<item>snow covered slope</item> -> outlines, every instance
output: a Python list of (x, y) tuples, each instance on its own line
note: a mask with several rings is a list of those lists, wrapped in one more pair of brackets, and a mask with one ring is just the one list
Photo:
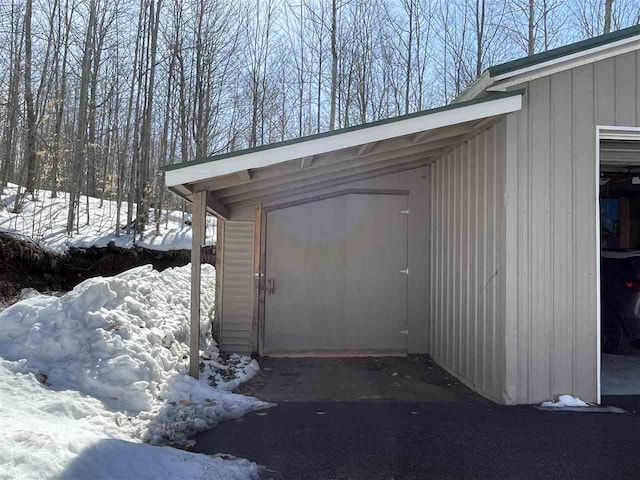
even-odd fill
[[(87, 196), (82, 196), (80, 202), (80, 220), (79, 229), (70, 238), (66, 233), (66, 227), (68, 211), (68, 193), (58, 192), (58, 198), (52, 199), (50, 190), (38, 190), (34, 202), (30, 196), (23, 198), (20, 213), (12, 213), (18, 189), (17, 185), (9, 184), (0, 198), (0, 230), (20, 236), (29, 238), (44, 248), (56, 252), (62, 252), (69, 247), (79, 247), (84, 248), (92, 246), (104, 247), (112, 240), (117, 247), (129, 248), (133, 247), (133, 236), (122, 233), (119, 237), (115, 236), (117, 202), (105, 200), (101, 208), (99, 198), (89, 197), (89, 204), (87, 209)], [(181, 211), (169, 211), (168, 217), (166, 209), (162, 214), (160, 235), (156, 236), (152, 218), (144, 236), (136, 240), (136, 245), (153, 250), (165, 251), (191, 248), (191, 227), (183, 223), (183, 215)], [(207, 243), (211, 244), (215, 237), (215, 219), (207, 215)], [(126, 223), (127, 213), (127, 204), (123, 201), (120, 219), (121, 226)], [(186, 214), (185, 219), (190, 220), (191, 216)], [(87, 223), (87, 210), (89, 214), (89, 223)]]
[(228, 362), (222, 359), (209, 332), (214, 298), (215, 271), (210, 265), (203, 265), (202, 333), (201, 354), (204, 372), (199, 382), (187, 376), (189, 293), (189, 266), (157, 272), (149, 266), (136, 268), (113, 277), (89, 279), (61, 298), (36, 294), (0, 312), (0, 478), (252, 478), (259, 474), (256, 465), (246, 461), (230, 461), (142, 443), (187, 444), (187, 436), (215, 425), (221, 420), (238, 417), (249, 411), (270, 406), (258, 400), (229, 392), (228, 388), (253, 376), (260, 367), (248, 357), (233, 356)]

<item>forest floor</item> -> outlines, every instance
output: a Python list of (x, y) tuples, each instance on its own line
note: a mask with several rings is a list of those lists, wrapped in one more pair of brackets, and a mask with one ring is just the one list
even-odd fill
[[(191, 250), (191, 214), (180, 210), (163, 209), (160, 213), (159, 222), (159, 233), (157, 235), (153, 208), (149, 210), (147, 229), (134, 237), (133, 232), (126, 233), (127, 211), (127, 201), (121, 202), (121, 210), (118, 214), (118, 201), (81, 195), (74, 231), (70, 236), (66, 231), (69, 205), (69, 193), (57, 191), (56, 198), (52, 198), (52, 192), (47, 190), (37, 190), (34, 195), (24, 195), (23, 189), (14, 184), (9, 184), (0, 195), (0, 231), (34, 243), (49, 252), (62, 254), (71, 248), (105, 247), (111, 245), (120, 248), (129, 249), (137, 247), (148, 250), (156, 251)], [(206, 244), (211, 245), (215, 243), (215, 218), (207, 217)], [(120, 235), (116, 236), (116, 226), (120, 222)]]
[[(143, 234), (138, 234), (134, 242), (133, 234), (126, 234), (127, 205), (124, 201), (120, 213), (121, 235), (115, 236), (118, 219), (117, 202), (107, 199), (81, 196), (79, 218), (73, 236), (66, 233), (69, 195), (65, 192), (57, 192), (56, 198), (52, 198), (52, 191), (39, 190), (33, 195), (24, 195), (23, 189), (14, 184), (9, 184), (0, 195), (0, 303), (10, 304), (19, 298), (23, 289), (34, 289), (42, 293), (66, 292), (89, 277), (114, 275), (140, 265), (151, 264), (156, 270), (185, 265), (190, 261), (191, 236), (191, 214), (178, 210), (161, 210), (159, 232), (157, 236), (153, 208), (149, 212), (149, 224)], [(208, 237), (203, 252), (203, 263), (215, 264), (215, 219), (209, 218), (207, 228)]]

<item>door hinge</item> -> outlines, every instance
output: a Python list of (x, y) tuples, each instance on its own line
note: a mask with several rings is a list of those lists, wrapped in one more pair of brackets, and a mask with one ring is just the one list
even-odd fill
[(401, 212), (399, 213), (404, 214), (408, 214), (406, 215), (410, 214), (410, 209), (405, 209), (407, 210), (401, 210)]
[(404, 335), (408, 335), (408, 329), (400, 331), (400, 333)]
[(407, 268), (400, 271), (400, 273), (402, 273), (408, 275), (409, 275), (409, 269), (407, 266)]

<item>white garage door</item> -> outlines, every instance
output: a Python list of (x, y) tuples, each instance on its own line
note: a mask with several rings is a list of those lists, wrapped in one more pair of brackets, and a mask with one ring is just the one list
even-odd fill
[(407, 196), (383, 194), (350, 194), (268, 212), (266, 227), (266, 265), (267, 291), (265, 297), (264, 353), (341, 353), (345, 354), (370, 353), (406, 354), (407, 296), (407, 274), (402, 272), (407, 268)]

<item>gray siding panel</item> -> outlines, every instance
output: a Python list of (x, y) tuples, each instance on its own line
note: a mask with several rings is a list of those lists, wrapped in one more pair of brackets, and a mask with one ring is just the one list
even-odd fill
[(618, 125), (634, 125), (636, 121), (636, 103), (635, 99), (636, 83), (636, 54), (632, 52), (615, 58), (615, 71), (616, 87), (614, 91), (616, 98), (616, 114), (615, 123)]
[(251, 326), (253, 307), (253, 273), (254, 233), (255, 223), (246, 221), (225, 221), (224, 226), (223, 245), (223, 288), (221, 313), (222, 317), (220, 343), (221, 349), (226, 352), (250, 353)]
[(597, 319), (596, 206), (595, 135), (596, 125), (638, 126), (640, 99), (638, 95), (639, 73), (638, 53), (634, 52), (576, 68), (518, 86), (528, 89), (522, 111), (509, 115), (507, 122), (508, 140), (507, 145), (505, 213), (505, 237), (508, 245), (504, 259), (506, 271), (505, 300), (507, 346), (506, 365), (506, 389), (510, 402), (535, 403), (567, 393), (592, 401), (597, 400)]
[[(430, 245), (430, 199), (429, 188), (431, 184), (429, 167), (421, 167), (416, 169), (333, 187), (313, 192), (313, 196), (348, 189), (394, 189), (409, 190), (408, 205), (410, 212), (408, 219), (408, 265), (411, 273), (408, 279), (408, 324), (407, 353), (428, 353), (429, 328), (434, 326), (427, 321), (430, 305), (428, 296), (424, 293), (429, 290), (431, 284), (440, 285), (437, 281), (432, 281), (430, 258), (439, 261), (443, 258), (434, 247)], [(255, 207), (234, 208), (230, 213), (232, 220), (243, 220), (250, 221), (255, 218)], [(263, 203), (263, 208), (279, 203), (302, 199), (309, 195), (297, 194), (280, 200)]]
[(431, 165), (431, 188), (432, 252), (430, 300), (430, 351), (437, 362), (484, 395), (503, 403), (505, 341), (504, 328), (504, 304), (501, 292), (501, 262), (504, 245), (502, 230), (504, 210), (504, 171), (505, 122), (479, 133)]
[[(572, 162), (562, 161), (563, 158), (572, 158), (572, 132), (573, 118), (571, 101), (572, 71), (567, 71), (551, 78), (551, 150), (551, 199), (552, 211), (556, 213), (551, 219), (551, 278), (554, 278), (551, 303), (552, 345), (563, 345), (568, 348), (552, 348), (550, 362), (554, 365), (571, 365), (573, 354), (573, 327), (571, 322), (557, 322), (553, 319), (570, 317), (574, 309), (571, 267), (574, 240), (572, 229), (573, 220), (572, 183), (573, 173)], [(572, 385), (572, 367), (551, 372), (552, 391), (560, 391), (567, 385)]]

